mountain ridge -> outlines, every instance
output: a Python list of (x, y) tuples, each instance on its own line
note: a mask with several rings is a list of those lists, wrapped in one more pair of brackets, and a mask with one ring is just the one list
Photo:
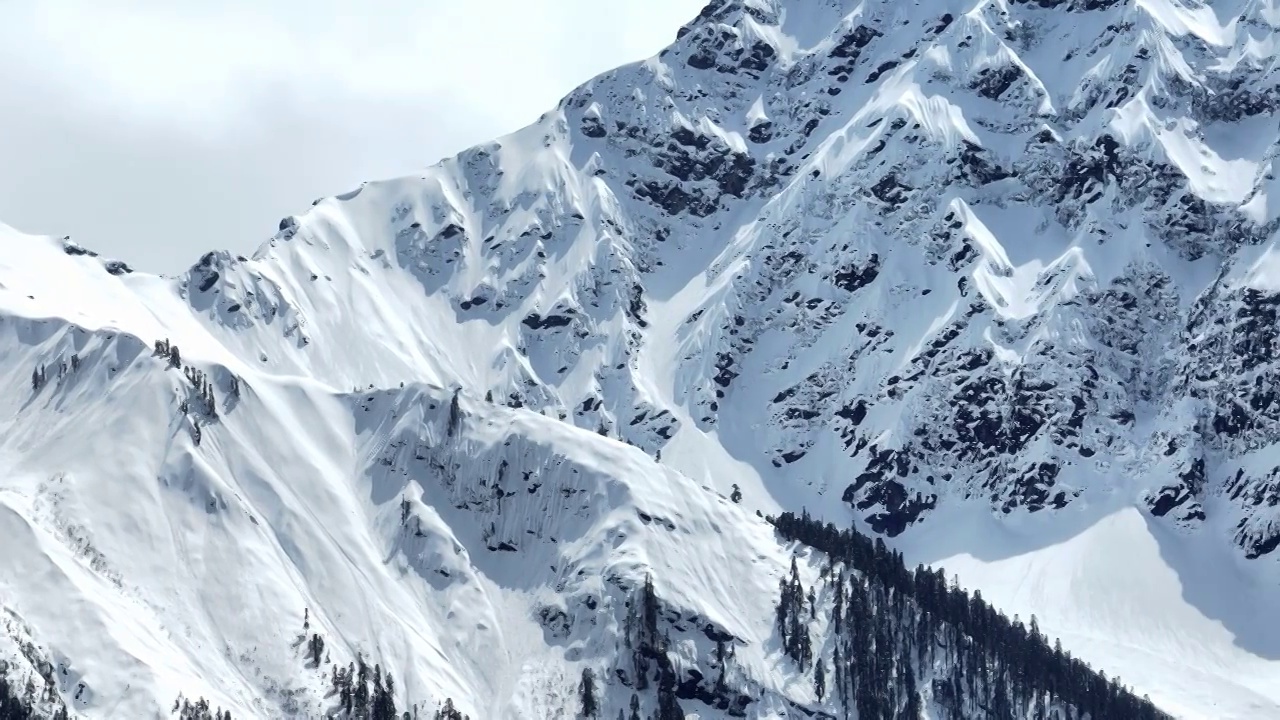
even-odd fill
[[(1, 268), (5, 322), (18, 325), (4, 354), (19, 384), (42, 365), (56, 368), (119, 333), (105, 367), (126, 371), (157, 341), (171, 342), (214, 386), (227, 423), (200, 414), (201, 392), (170, 388), (189, 404), (175, 425), (194, 444), (182, 473), (200, 473), (208, 446), (252, 447), (253, 431), (224, 437), (236, 412), (224, 398), (233, 383), (277, 398), (256, 434), (266, 439), (313, 413), (347, 427), (346, 416), (292, 399), (327, 392), (356, 399), (422, 383), (538, 414), (630, 445), (723, 499), (737, 488), (747, 509), (772, 514), (806, 507), (912, 545), (934, 517), (956, 508), (993, 511), (1017, 524), (1135, 510), (1153, 532), (1237, 548), (1246, 596), (1264, 604), (1280, 538), (1274, 444), (1274, 272), (1274, 62), (1267, 60), (1280, 10), (1263, 0), (1214, 7), (1166, 2), (942, 3), (923, 13), (916, 6), (832, 1), (808, 5), (754, 0), (712, 3), (658, 56), (602, 75), (574, 91), (534, 125), (404, 179), (368, 183), (281, 221), (277, 234), (249, 259), (215, 251), (172, 281), (145, 276), (66, 242), (7, 238), (14, 251)], [(1233, 638), (1205, 640), (1255, 688), (1274, 676), (1280, 640), (1262, 630), (1262, 642), (1239, 655)], [(1189, 712), (1221, 712), (1218, 702), (1155, 686)], [(327, 463), (328, 474), (364, 473), (360, 460)], [(58, 317), (74, 325), (55, 339), (37, 326)], [(48, 277), (77, 277), (70, 289), (49, 292)], [(349, 441), (333, 435), (310, 441), (317, 448)]]

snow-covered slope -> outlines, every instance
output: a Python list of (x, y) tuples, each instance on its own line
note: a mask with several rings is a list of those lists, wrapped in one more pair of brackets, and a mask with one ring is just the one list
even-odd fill
[(70, 664), (64, 682), (90, 717), (144, 717), (183, 691), (248, 716), (318, 711), (327, 679), (301, 670), (294, 642), (302, 623), (392, 666), (407, 697), (453, 698), (482, 717), (548, 717), (584, 663), (607, 669), (620, 614), (603, 612), (651, 573), (664, 601), (743, 641), (746, 675), (769, 702), (811, 703), (769, 648), (777, 586), (791, 554), (757, 514), (802, 508), (883, 534), (914, 559), (940, 563), (1010, 613), (1032, 614), (1072, 652), (1185, 717), (1280, 717), (1280, 638), (1267, 609), (1280, 603), (1280, 436), (1275, 189), (1278, 4), (1273, 0), (1068, 0), (1060, 1), (717, 0), (656, 57), (594, 78), (528, 128), (402, 179), (370, 183), (287, 218), (252, 259), (210, 252), (179, 279), (144, 276), (68, 242), (0, 230), (0, 370), (4, 376), (0, 519), (5, 525), (0, 597), (16, 629)]

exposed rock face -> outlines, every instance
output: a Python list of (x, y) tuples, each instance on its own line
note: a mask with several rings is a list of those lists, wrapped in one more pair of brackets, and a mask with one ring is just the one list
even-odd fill
[[(658, 57), (608, 73), (576, 90), (531, 128), (431, 168), (422, 179), (373, 184), (286, 222), (257, 263), (306, 261), (311, 279), (233, 278), (235, 262), (218, 256), (192, 271), (192, 303), (220, 289), (242, 325), (282, 314), (303, 338), (322, 304), (305, 297), (352, 263), (368, 274), (406, 269), (429, 304), (444, 301), (464, 326), (486, 325), (498, 348), (487, 371), (460, 378), (453, 358), (442, 373), (512, 406), (532, 407), (658, 454), (680, 432), (714, 433), (752, 450), (746, 460), (777, 487), (825, 478), (824, 493), (846, 500), (873, 528), (894, 536), (949, 501), (978, 500), (1003, 513), (1057, 510), (1086, 495), (1132, 495), (1163, 520), (1193, 526), (1215, 513), (1226, 517), (1244, 554), (1260, 557), (1280, 544), (1279, 460), (1270, 463), (1280, 410), (1271, 390), (1277, 317), (1270, 257), (1279, 221), (1269, 201), (1277, 152), (1274, 98), (1280, 78), (1252, 44), (1274, 32), (1275, 13), (1254, 2), (1235, 23), (1180, 22), (1177, 8), (1102, 0), (913, 6), (828, 0), (797, 8), (781, 0), (710, 3)], [(430, 338), (403, 340), (405, 354), (442, 354), (413, 349)], [(335, 221), (359, 213), (383, 221)]]
[[(1233, 29), (1192, 31), (1155, 7), (1093, 1), (1015, 3), (1005, 12), (938, 5), (935, 18), (877, 2), (851, 16), (836, 2), (806, 15), (830, 14), (832, 28), (795, 45), (783, 3), (712, 3), (663, 55), (642, 67), (655, 78), (642, 92), (611, 93), (621, 75), (600, 79), (564, 104), (613, 117), (621, 133), (602, 141), (653, 166), (646, 174), (627, 164), (625, 183), (658, 244), (635, 239), (636, 266), (649, 269), (668, 263), (669, 249), (725, 238), (706, 275), (722, 289), (688, 317), (707, 342), (681, 359), (690, 419), (704, 430), (719, 426), (722, 417), (770, 414), (768, 427), (755, 432), (770, 466), (795, 477), (843, 473), (851, 482), (837, 491), (877, 530), (894, 535), (952, 498), (982, 498), (1003, 513), (1061, 508), (1086, 493), (1137, 492), (1153, 515), (1192, 526), (1206, 519), (1208, 505), (1235, 519), (1235, 540), (1250, 558), (1272, 551), (1280, 541), (1275, 464), (1265, 461), (1277, 427), (1270, 372), (1276, 322), (1271, 270), (1255, 266), (1270, 254), (1278, 222), (1264, 201), (1275, 179), (1274, 70), (1242, 48), (1273, 31), (1274, 15), (1252, 5)], [(1246, 150), (1226, 140), (1248, 118), (1262, 132)]]
[[(98, 659), (83, 706), (102, 716), (151, 716), (175, 681), (226, 684), (219, 701), (269, 716), (315, 716), (332, 707), (328, 681), (300, 667), (282, 633), (304, 607), (342, 665), (366, 642), (394, 655), (401, 687), (457, 698), (478, 717), (557, 717), (585, 668), (596, 668), (612, 710), (629, 708), (635, 670), (619, 667), (636, 590), (653, 574), (665, 610), (658, 690), (729, 716), (829, 715), (811, 669), (791, 673), (777, 641), (778, 580), (794, 557), (761, 512), (802, 510), (847, 525), (851, 515), (901, 549), (954, 506), (1007, 522), (1102, 508), (1120, 519), (1095, 523), (1078, 556), (1171, 527), (1262, 565), (1280, 557), (1280, 217), (1276, 209), (1278, 0), (1235, 2), (1240, 14), (1171, 0), (933, 0), (716, 0), (656, 57), (606, 73), (577, 89), (530, 127), (402, 179), (367, 184), (287, 218), (252, 259), (212, 251), (177, 279), (150, 277), (63, 240), (15, 239), (0, 225), (0, 373), (8, 372), (0, 456), (29, 460), (0, 484), (0, 524), (18, 551), (1, 559), (34, 626), (61, 652)], [(1227, 698), (1254, 715), (1276, 706), (1264, 688), (1273, 646), (1189, 600), (1173, 607), (1201, 624), (1185, 670), (1210, 655), (1220, 677), (1248, 668)], [(1160, 655), (1166, 624), (1139, 629), (1110, 674)], [(875, 674), (938, 691), (937, 663), (904, 678), (880, 655)], [(803, 564), (807, 587), (832, 587), (832, 567), (811, 555)], [(964, 719), (1001, 713), (951, 690)], [(248, 625), (238, 598), (253, 596), (262, 617)], [(726, 686), (724, 642), (742, 659)], [(1221, 710), (1198, 686), (1180, 695)], [(832, 626), (810, 597), (808, 623)], [(136, 608), (146, 623), (122, 622), (119, 607)], [(1023, 702), (1027, 714), (1072, 715)], [(55, 277), (75, 293), (45, 292)], [(69, 601), (85, 623), (65, 623)]]

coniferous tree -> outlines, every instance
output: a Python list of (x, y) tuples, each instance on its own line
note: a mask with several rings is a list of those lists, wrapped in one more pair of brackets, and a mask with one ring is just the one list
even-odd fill
[(450, 404), (448, 420), (447, 433), (447, 437), (453, 437), (460, 425), (462, 420), (462, 412), (460, 406), (460, 398), (461, 390), (455, 390)]
[(353, 693), (353, 713), (359, 718), (363, 718), (368, 714), (369, 706), (368, 669), (362, 657), (357, 655), (357, 670)]
[(374, 688), (371, 701), (370, 716), (371, 720), (396, 720), (397, 713), (394, 700), (394, 683), (390, 672), (382, 676), (380, 666), (375, 666), (374, 681)]
[(846, 676), (842, 662), (841, 643), (838, 630), (836, 640), (834, 645), (833, 658), (834, 683), (836, 691), (837, 700), (840, 702), (841, 706), (847, 709), (848, 705), (848, 694), (846, 684)]
[(641, 617), (644, 642), (656, 646), (658, 637), (657, 627), (658, 611), (658, 603), (656, 593), (651, 575), (646, 575), (642, 596)]
[(658, 617), (658, 602), (651, 575), (646, 575), (644, 584), (639, 591), (638, 596), (631, 600), (632, 608), (628, 611), (627, 625), (631, 628), (628, 632), (631, 647), (636, 689), (643, 691), (648, 688), (649, 660), (657, 657), (661, 662), (661, 657), (665, 655), (666, 647), (657, 629)]
[(718, 672), (714, 687), (714, 693), (718, 696), (723, 696), (728, 692), (727, 681), (727, 662), (728, 658), (726, 652), (725, 643), (721, 640), (717, 640), (716, 647), (716, 661), (718, 668)]
[(780, 596), (776, 614), (780, 637), (785, 653), (795, 661), (802, 672), (806, 671), (812, 660), (812, 642), (810, 637), (806, 615), (811, 619), (815, 615), (813, 595), (809, 594), (810, 609), (805, 611), (806, 594), (800, 580), (796, 561), (793, 556), (791, 566), (790, 579), (780, 579)]
[(676, 683), (675, 670), (665, 652), (659, 656), (659, 674), (657, 696), (658, 709), (657, 714), (657, 720), (683, 720), (685, 716), (676, 696)]
[[(953, 578), (949, 583), (943, 573), (918, 566), (912, 571), (906, 568), (901, 553), (888, 549), (882, 540), (814, 521), (806, 514), (786, 514), (770, 519), (784, 539), (798, 541), (827, 554), (828, 561), (845, 566), (831, 573), (836, 579), (830, 597), (833, 659), (831, 694), (849, 716), (919, 720), (922, 708), (919, 668), (928, 667), (935, 715), (940, 720), (960, 720), (972, 717), (977, 707), (984, 717), (1073, 720), (1121, 717), (1137, 720), (1163, 720), (1168, 717), (1144, 699), (1071, 657), (1042, 634), (1034, 617), (1028, 626), (993, 609), (976, 591), (970, 596)], [(794, 570), (781, 581), (777, 623), (787, 655), (804, 648), (809, 628), (796, 622), (805, 596), (797, 595), (798, 577)]]
[(435, 720), (466, 720), (466, 716), (456, 709), (451, 698), (446, 698), (445, 702), (442, 708), (438, 710), (435, 715)]
[(915, 675), (911, 664), (907, 663), (904, 668), (903, 692), (907, 695), (906, 702), (902, 714), (903, 720), (920, 720), (921, 707), (918, 689), (916, 685)]
[(354, 693), (352, 688), (350, 670), (342, 676), (342, 683), (339, 694), (339, 700), (342, 710), (346, 713), (350, 714), (354, 709)]
[(322, 661), (325, 644), (323, 638), (317, 634), (313, 634), (308, 644), (309, 654), (314, 664), (318, 667)]
[(579, 691), (581, 706), (581, 713), (583, 717), (592, 718), (597, 717), (599, 710), (596, 697), (595, 680), (593, 671), (589, 668), (584, 668), (582, 674)]

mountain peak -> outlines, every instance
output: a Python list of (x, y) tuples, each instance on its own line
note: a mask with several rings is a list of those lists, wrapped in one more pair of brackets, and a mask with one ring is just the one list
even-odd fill
[[(1137, 701), (1051, 649), (1048, 638), (1177, 715), (1243, 718), (1275, 710), (1278, 638), (1266, 631), (1280, 538), (1276, 340), (1275, 152), (1274, 2), (1245, 2), (1236, 16), (1206, 5), (1098, 0), (912, 4), (748, 0), (710, 3), (662, 53), (589, 80), (532, 125), (404, 178), (369, 183), (289, 217), (251, 259), (210, 252), (177, 279), (113, 273), (77, 246), (4, 237), (15, 249), (0, 265), (0, 348), (13, 383), (1, 456), (21, 459), (0, 503), (33, 577), (51, 577), (94, 625), (136, 629), (98, 647), (61, 624), (56, 604), (32, 582), (16, 586), (14, 610), (52, 652), (92, 666), (84, 714), (147, 713), (179, 692), (201, 692), (254, 717), (331, 711), (352, 686), (346, 662), (393, 667), (402, 695), (488, 717), (551, 717), (570, 710), (589, 670), (608, 716), (637, 704), (671, 718), (676, 697), (706, 717), (838, 716), (853, 695), (831, 693), (870, 652), (836, 614), (864, 602), (868, 627), (900, 639), (921, 632), (977, 654), (921, 659), (916, 643), (871, 683), (899, 715), (926, 701), (939, 717), (976, 718), (1016, 701), (1005, 717), (1083, 718), (1089, 697)], [(989, 697), (959, 684), (966, 661), (1015, 667), (975, 621), (1080, 683), (1054, 697), (994, 682)], [(997, 607), (972, 600), (913, 562), (938, 563)], [(1179, 651), (1143, 616), (1174, 618), (1188, 640)], [(320, 633), (337, 661), (300, 655)], [(1154, 608), (1139, 585), (1174, 589)], [(232, 628), (252, 595), (259, 618)]]

